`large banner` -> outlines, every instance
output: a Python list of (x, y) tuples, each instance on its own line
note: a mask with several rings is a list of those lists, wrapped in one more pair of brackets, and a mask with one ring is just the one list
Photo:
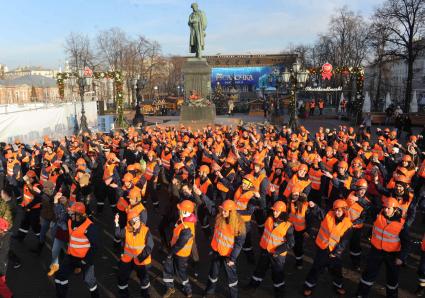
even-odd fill
[[(81, 112), (81, 103), (71, 103), (53, 104), (36, 104), (14, 105), (13, 104), (0, 106), (0, 142), (5, 142), (10, 143), (18, 139), (22, 142), (29, 143), (42, 141), (44, 134), (52, 138), (60, 138), (66, 135), (72, 135), (74, 129), (75, 109), (77, 113), (78, 122), (80, 122)], [(89, 101), (85, 103), (85, 114), (87, 118), (89, 127), (97, 127), (97, 105), (95, 101)]]
[(218, 81), (223, 86), (228, 86), (232, 84), (232, 80), (237, 85), (252, 85), (255, 89), (263, 87), (271, 87), (275, 86), (274, 81), (269, 82), (269, 76), (273, 71), (275, 67), (270, 67), (241, 67), (219, 68), (212, 68), (212, 76), (211, 80), (212, 88), (215, 88)]

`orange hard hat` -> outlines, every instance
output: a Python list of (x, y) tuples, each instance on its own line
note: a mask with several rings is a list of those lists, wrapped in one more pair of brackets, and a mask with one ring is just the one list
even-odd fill
[(178, 162), (174, 164), (174, 169), (177, 170), (178, 170), (184, 167), (184, 164), (182, 162)]
[(308, 166), (306, 164), (302, 164), (300, 165), (298, 170), (301, 170), (308, 171)]
[(254, 176), (250, 174), (248, 174), (244, 176), (242, 182), (247, 184), (252, 185), (254, 184), (254, 180), (255, 180)]
[(142, 171), (142, 167), (140, 163), (135, 163), (134, 165), (133, 163), (134, 170), (137, 170)]
[(389, 208), (399, 208), (399, 204), (398, 200), (392, 197), (388, 197), (384, 199), (383, 200), (383, 206)]
[(139, 188), (135, 187), (131, 189), (128, 195), (129, 198), (132, 199), (138, 200), (141, 199), (141, 190)]
[(361, 188), (367, 188), (368, 186), (368, 184), (366, 180), (364, 179), (359, 179), (355, 184), (356, 187)]
[(221, 208), (224, 210), (228, 211), (232, 211), (236, 210), (236, 203), (232, 200), (226, 200), (220, 205), (220, 209)]
[(26, 177), (27, 176), (30, 178), (35, 178), (37, 176), (35, 172), (36, 171), (30, 170), (26, 173)]
[(135, 218), (140, 218), (139, 215), (140, 217), (140, 213), (134, 210), (131, 210), (131, 211), (127, 213), (127, 221), (129, 222)]
[(368, 143), (370, 142), (365, 141), (363, 143), (362, 141), (362, 146), (367, 146), (368, 148), (370, 144)]
[(128, 172), (136, 170), (135, 167), (135, 165), (133, 164), (131, 164), (127, 166), (127, 170)]
[(85, 205), (81, 202), (76, 202), (69, 208), (67, 209), (71, 212), (82, 214), (85, 214), (86, 210), (86, 209)]
[(333, 205), (333, 209), (347, 208), (348, 206), (346, 201), (341, 199), (338, 199), (334, 201)]
[(109, 154), (108, 152), (107, 159), (110, 160), (115, 160), (117, 158), (115, 153), (111, 152)]
[(193, 213), (195, 208), (195, 204), (190, 200), (183, 200), (181, 203), (177, 204), (177, 208), (181, 211), (190, 212), (188, 213)]
[(342, 168), (346, 170), (347, 168), (348, 170), (348, 165), (346, 161), (340, 161), (338, 164), (338, 168)]
[(132, 181), (134, 178), (134, 176), (130, 173), (126, 173), (123, 178), (122, 181), (125, 182), (132, 182)]
[(406, 155), (403, 156), (402, 161), (405, 162), (411, 162), (412, 161), (412, 157), (411, 156), (406, 154)]
[(202, 165), (199, 170), (199, 171), (207, 174), (207, 176), (210, 172), (210, 170), (208, 166), (206, 165)]
[(272, 207), (270, 208), (275, 211), (285, 212), (287, 211), (286, 204), (282, 201), (276, 201)]
[(327, 146), (325, 150), (327, 152), (333, 152), (333, 148), (329, 146)]
[(86, 165), (86, 161), (82, 158), (78, 158), (76, 164), (77, 166), (82, 165)]

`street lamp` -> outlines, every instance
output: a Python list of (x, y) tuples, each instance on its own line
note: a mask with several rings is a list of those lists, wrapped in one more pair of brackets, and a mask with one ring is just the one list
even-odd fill
[(80, 69), (78, 72), (79, 78), (78, 76), (78, 81), (81, 100), (82, 107), (81, 108), (80, 132), (86, 132), (90, 133), (87, 122), (87, 119), (85, 115), (84, 101), (85, 87), (87, 86), (91, 86), (92, 82), (92, 78), (90, 77), (85, 77), (84, 74), (84, 69)]
[(74, 86), (77, 84), (76, 79), (72, 74), (67, 80), (68, 83), (71, 89), (72, 99), (74, 106), (74, 134), (77, 135), (79, 131), (78, 119), (77, 118), (76, 100), (74, 94)]
[(298, 121), (297, 108), (296, 110), (297, 104), (297, 91), (302, 88), (302, 87), (306, 82), (309, 74), (306, 70), (302, 70), (301, 62), (297, 61), (293, 65), (291, 71), (285, 70), (282, 74), (282, 78), (285, 83), (288, 84), (291, 90), (292, 100), (290, 104), (290, 118), (289, 125), (293, 131), (296, 131), (298, 127)]
[(159, 87), (158, 86), (154, 86), (154, 96), (157, 97), (158, 97), (158, 91)]

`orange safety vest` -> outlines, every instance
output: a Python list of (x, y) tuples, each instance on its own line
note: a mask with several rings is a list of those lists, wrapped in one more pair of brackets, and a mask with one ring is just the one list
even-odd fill
[(287, 155), (287, 160), (289, 160), (290, 161), (296, 159), (294, 160), (298, 160), (299, 152), (298, 150), (292, 151), (293, 150), (288, 150)]
[(284, 196), (288, 199), (292, 191), (292, 189), (295, 185), (299, 187), (301, 192), (309, 185), (311, 184), (311, 181), (309, 179), (305, 180), (303, 180), (299, 179), (297, 174), (294, 174), (290, 180), (289, 180), (285, 190), (284, 192)]
[(379, 145), (377, 144), (376, 143), (372, 149), (372, 153), (374, 153), (378, 155), (378, 159), (379, 161), (383, 161), (384, 159), (384, 153), (383, 148)]
[(342, 221), (336, 224), (335, 216), (333, 211), (329, 211), (321, 223), (320, 229), (317, 235), (315, 242), (317, 246), (323, 250), (329, 248), (329, 251), (332, 252), (338, 244), (345, 233), (348, 229), (352, 227), (352, 224), (349, 217), (345, 217)]
[(324, 108), (324, 102), (323, 101), (319, 101), (319, 108), (322, 109)]
[(126, 210), (129, 205), (129, 203), (127, 199), (125, 197), (121, 196), (118, 201), (116, 206), (118, 210), (122, 211), (123, 213)]
[(202, 185), (199, 177), (195, 179), (195, 183), (196, 187), (200, 189), (203, 194), (206, 195), (209, 187), (212, 183), (208, 178)]
[[(234, 200), (236, 204), (236, 210), (241, 211), (243, 211), (247, 209), (249, 201), (254, 197), (254, 191), (247, 191), (243, 193), (242, 187), (239, 187), (235, 193), (234, 196)], [(251, 219), (251, 215), (241, 215), (242, 219), (246, 222), (249, 222)]]
[[(364, 209), (362, 206), (355, 201), (351, 199), (354, 195), (355, 197), (355, 192), (351, 192), (348, 196), (346, 200), (347, 204), (348, 204), (348, 208), (347, 212), (350, 219), (353, 222), (359, 218)], [(355, 228), (362, 228), (363, 226), (363, 224), (357, 224), (352, 226)], [(366, 197), (364, 198), (368, 201), (369, 201)]]
[[(15, 159), (11, 162), (7, 162), (7, 176), (12, 177), (14, 174), (14, 168), (16, 164), (19, 164), (19, 161)], [(18, 179), (20, 177), (15, 177)], [(19, 174), (17, 175), (19, 176)]]
[(206, 164), (210, 164), (209, 165), (213, 163), (214, 161), (212, 158), (208, 157), (207, 157), (203, 152), (201, 161)]
[(222, 256), (230, 256), (231, 252), (233, 251), (235, 236), (233, 230), (229, 224), (225, 224), (224, 228), (219, 228), (216, 223), (213, 237), (211, 242), (211, 246), (213, 250), (217, 252)]
[(372, 231), (371, 243), (376, 249), (381, 250), (388, 252), (398, 252), (401, 248), (401, 244), (399, 236), (404, 224), (404, 219), (401, 220), (401, 222), (395, 221), (388, 221), (381, 213), (376, 217)]
[(85, 257), (91, 246), (89, 241), (85, 234), (88, 228), (92, 223), (92, 222), (89, 218), (85, 218), (87, 219), (81, 225), (77, 227), (73, 230), (72, 227), (71, 220), (68, 220), (69, 242), (67, 253), (72, 256), (83, 259)]
[(133, 206), (132, 205), (128, 205), (125, 210), (127, 214), (132, 211), (136, 212), (140, 215), (145, 209), (144, 205), (140, 202), (139, 203)]
[(166, 155), (164, 151), (161, 154), (161, 160), (163, 167), (167, 170), (171, 169), (170, 168), (170, 162), (172, 157), (172, 153), (171, 152), (167, 154)]
[(152, 178), (154, 174), (154, 170), (156, 165), (156, 162), (151, 162), (147, 164), (145, 174), (144, 172), (144, 176), (148, 182), (149, 181), (152, 179)]
[(265, 173), (264, 172), (260, 173), (260, 174), (256, 179), (254, 173), (251, 175), (253, 175), (255, 180), (253, 182), (254, 186), (256, 191), (259, 191), (260, 190), (261, 182), (265, 179), (267, 179), (267, 177)]
[[(280, 223), (277, 227), (274, 227), (274, 221), (272, 217), (269, 217), (266, 221), (264, 227), (264, 231), (261, 238), (260, 243), (260, 247), (265, 250), (266, 250), (270, 253), (274, 253), (277, 247), (286, 242), (286, 235), (288, 230), (291, 226), (291, 222), (284, 222)], [(287, 251), (284, 252), (279, 255), (283, 256), (287, 255)]]
[(308, 203), (304, 202), (301, 208), (301, 210), (297, 210), (295, 209), (295, 205), (292, 201), (291, 204), (291, 210), (289, 216), (289, 221), (293, 224), (295, 229), (297, 232), (304, 231), (306, 228), (306, 220), (305, 218), (308, 207)]
[(191, 253), (194, 239), (195, 235), (195, 224), (192, 222), (182, 222), (176, 226), (173, 231), (173, 236), (171, 242), (171, 246), (172, 246), (176, 243), (179, 238), (181, 231), (188, 228), (191, 230), (192, 236), (187, 242), (184, 246), (184, 247), (179, 250), (176, 254), (177, 256), (184, 257), (188, 257)]
[(329, 160), (326, 156), (322, 158), (322, 162), (323, 162), (325, 167), (327, 171), (331, 173), (333, 172), (333, 168), (336, 162), (337, 163), (338, 161), (339, 160), (334, 157), (329, 158)]
[(272, 172), (269, 178), (270, 183), (269, 183), (267, 191), (267, 195), (270, 196), (272, 196), (272, 191), (271, 193), (270, 189), (272, 186), (274, 187), (276, 192), (279, 192), (280, 185), (283, 180), (284, 182), (284, 179), (283, 172), (281, 177), (278, 177), (274, 178), (274, 172)]
[[(216, 178), (215, 182), (218, 190), (225, 193), (229, 192), (229, 190), (225, 185), (220, 182), (218, 178)], [(231, 169), (226, 176), (226, 178), (230, 175), (234, 173), (235, 173), (234, 169)]]
[(315, 190), (319, 191), (321, 187), (321, 178), (323, 175), (323, 173), (321, 169), (320, 168), (318, 169), (310, 168), (308, 173), (310, 181), (311, 181), (311, 188)]
[[(23, 207), (25, 207), (28, 205), (33, 201), (34, 197), (34, 196), (30, 191), (29, 187), (25, 184), (23, 188), (23, 199), (21, 203), (22, 208)], [(33, 208), (30, 209), (36, 209), (41, 207), (41, 203), (38, 203), (31, 207)], [(39, 185), (40, 184), (35, 184), (32, 186), (38, 187)]]
[(104, 168), (103, 179), (105, 181), (106, 181), (112, 177), (113, 175), (116, 164), (106, 164)]
[(133, 260), (136, 265), (147, 265), (151, 264), (151, 257), (150, 255), (142, 262), (139, 261), (137, 257), (142, 253), (146, 245), (146, 237), (149, 229), (146, 225), (142, 224), (140, 230), (137, 234), (131, 233), (127, 227), (125, 229), (125, 242), (123, 252), (121, 255), (121, 261), (125, 263), (129, 263)]

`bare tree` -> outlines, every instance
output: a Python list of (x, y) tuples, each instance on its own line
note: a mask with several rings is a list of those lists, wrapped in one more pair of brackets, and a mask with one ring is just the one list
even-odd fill
[(409, 111), (412, 94), (413, 70), (414, 63), (419, 53), (425, 49), (425, 44), (423, 40), (425, 27), (425, 0), (386, 0), (381, 7), (376, 10), (374, 18), (386, 26), (389, 31), (388, 35), (385, 39), (387, 43), (385, 51), (386, 55), (397, 57), (405, 61), (407, 65), (407, 74), (404, 105), (405, 112)]
[(122, 69), (123, 65), (125, 52), (128, 45), (128, 38), (125, 32), (118, 28), (112, 28), (107, 30), (101, 31), (98, 34), (96, 39), (99, 56), (102, 62), (105, 66), (109, 67), (113, 71)]
[(95, 64), (95, 59), (91, 45), (90, 40), (87, 36), (80, 33), (70, 33), (66, 39), (64, 48), (66, 53), (70, 60), (70, 65), (74, 71), (78, 69), (84, 68), (85, 66), (89, 66), (93, 67)]

